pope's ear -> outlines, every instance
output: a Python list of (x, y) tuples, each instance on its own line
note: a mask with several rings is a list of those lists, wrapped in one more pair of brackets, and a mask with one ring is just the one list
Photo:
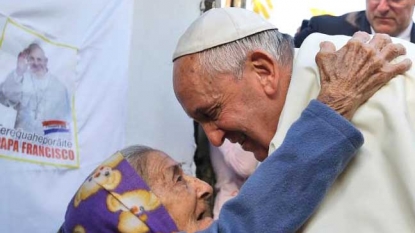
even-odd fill
[(261, 50), (255, 50), (248, 55), (248, 60), (251, 65), (251, 67), (263, 88), (264, 92), (268, 95), (276, 95), (277, 89), (279, 78), (277, 70), (278, 66), (277, 62), (272, 57), (269, 53)]

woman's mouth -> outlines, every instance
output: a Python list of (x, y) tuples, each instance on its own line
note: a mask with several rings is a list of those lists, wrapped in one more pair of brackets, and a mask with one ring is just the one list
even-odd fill
[(200, 213), (197, 218), (197, 221), (199, 221), (203, 219), (205, 212), (206, 211), (204, 211)]
[(242, 134), (242, 135), (238, 143), (239, 143), (242, 147), (245, 142), (247, 138), (245, 134)]

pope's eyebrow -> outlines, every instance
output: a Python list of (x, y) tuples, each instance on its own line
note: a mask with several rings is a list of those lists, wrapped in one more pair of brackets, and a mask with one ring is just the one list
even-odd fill
[(210, 108), (206, 106), (204, 107), (200, 107), (196, 108), (194, 112), (196, 116), (199, 116), (206, 117), (206, 113), (209, 109)]
[(203, 118), (200, 120), (212, 120), (213, 116), (217, 114), (218, 109), (220, 109), (219, 105), (217, 104), (213, 104), (215, 105), (205, 106), (199, 107), (195, 109), (195, 116), (198, 118)]

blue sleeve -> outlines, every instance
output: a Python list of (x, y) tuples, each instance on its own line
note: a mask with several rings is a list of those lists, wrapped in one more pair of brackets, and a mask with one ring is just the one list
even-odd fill
[(291, 126), (281, 146), (275, 151), (260, 165), (243, 186), (237, 196), (229, 201), (223, 206), (218, 220), (213, 223), (209, 228), (200, 232), (209, 233), (224, 232), (228, 233), (261, 232), (285, 233), (294, 232), (307, 220), (317, 207), (336, 178), (343, 170), (351, 158), (363, 143), (363, 135), (345, 119), (327, 106), (314, 99), (303, 112), (300, 118)]

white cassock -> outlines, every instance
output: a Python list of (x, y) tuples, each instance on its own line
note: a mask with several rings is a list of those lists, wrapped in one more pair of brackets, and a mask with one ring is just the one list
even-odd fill
[(41, 79), (39, 79), (29, 72), (24, 73), (23, 77), (18, 77), (15, 71), (12, 71), (8, 76), (4, 82), (0, 86), (0, 103), (14, 108), (17, 112), (14, 128), (43, 135), (43, 122), (54, 120), (65, 121), (68, 125), (71, 119), (71, 111), (68, 93), (66, 87), (54, 76), (48, 73)]
[[(356, 112), (351, 122), (364, 134), (365, 143), (356, 156), (330, 189), (322, 204), (300, 232), (319, 233), (415, 233), (415, 69), (414, 64), (411, 69), (403, 75), (396, 77), (380, 90)], [(315, 33), (307, 38), (299, 50), (295, 59), (292, 79), (289, 89), (285, 106), (281, 115), (277, 132), (271, 143), (270, 150), (278, 147), (282, 142), (289, 127), (300, 115), (311, 99), (315, 99), (320, 89), (319, 73), (315, 60), (315, 56), (319, 50), (319, 44), (323, 41), (332, 41), (339, 50), (351, 37), (343, 36), (331, 36)], [(415, 44), (394, 37), (392, 42), (403, 44), (407, 50), (407, 57), (415, 63)], [(400, 57), (396, 61), (404, 59)]]

